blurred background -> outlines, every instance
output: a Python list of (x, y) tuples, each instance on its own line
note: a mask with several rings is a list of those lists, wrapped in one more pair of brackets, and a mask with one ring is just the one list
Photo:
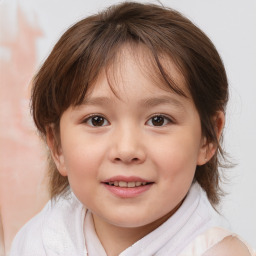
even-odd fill
[[(32, 217), (41, 210), (49, 198), (47, 191), (46, 160), (46, 150), (39, 138), (33, 124), (29, 108), (30, 83), (33, 76), (43, 62), (62, 33), (75, 22), (106, 7), (120, 1), (112, 0), (97, 0), (91, 1), (77, 0), (0, 0), (0, 256), (8, 255), (13, 238), (18, 230)], [(161, 0), (162, 4), (175, 9), (186, 15), (209, 36), (217, 48), (225, 64), (230, 84), (230, 100), (227, 111), (227, 118), (225, 132), (224, 149), (229, 152), (232, 161), (237, 164), (235, 168), (224, 171), (229, 179), (228, 183), (224, 185), (224, 190), (229, 193), (223, 200), (220, 206), (220, 211), (229, 220), (233, 230), (256, 249), (256, 169), (254, 160), (256, 159), (256, 18), (256, 0)], [(158, 3), (154, 0), (146, 1), (141, 0), (137, 2), (145, 2)]]

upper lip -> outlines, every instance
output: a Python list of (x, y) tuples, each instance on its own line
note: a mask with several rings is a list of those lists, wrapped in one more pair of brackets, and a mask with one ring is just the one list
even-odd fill
[(119, 181), (130, 182), (137, 182), (135, 181), (144, 182), (151, 183), (152, 181), (139, 177), (135, 176), (115, 176), (110, 178), (109, 178), (102, 181), (104, 183)]

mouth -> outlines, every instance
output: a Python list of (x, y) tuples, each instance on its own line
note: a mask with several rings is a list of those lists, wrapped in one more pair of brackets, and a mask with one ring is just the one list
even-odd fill
[(104, 184), (111, 186), (119, 187), (124, 188), (131, 188), (145, 186), (153, 183), (154, 182), (149, 182), (133, 181), (129, 182), (123, 181), (112, 181), (108, 182), (104, 182)]
[(102, 181), (102, 183), (108, 191), (112, 193), (115, 196), (119, 198), (134, 198), (138, 196), (142, 195), (147, 192), (146, 191), (150, 190), (152, 186), (155, 182), (150, 181), (140, 177), (132, 176), (129, 177), (125, 176), (116, 176), (109, 179), (105, 180)]

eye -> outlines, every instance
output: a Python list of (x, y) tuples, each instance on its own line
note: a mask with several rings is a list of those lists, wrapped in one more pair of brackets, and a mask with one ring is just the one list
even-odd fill
[(172, 122), (173, 121), (169, 118), (163, 115), (156, 115), (152, 117), (146, 122), (147, 125), (152, 126), (163, 126), (167, 125), (167, 124)]
[(90, 116), (84, 120), (84, 123), (86, 123), (90, 126), (95, 127), (100, 127), (104, 126), (109, 125), (109, 123), (107, 119), (100, 115), (93, 115), (91, 116)]

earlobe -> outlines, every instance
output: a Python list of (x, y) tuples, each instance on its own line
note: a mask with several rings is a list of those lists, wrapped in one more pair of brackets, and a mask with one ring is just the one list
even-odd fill
[[(217, 149), (217, 144), (213, 142), (208, 142), (206, 138), (205, 137), (202, 139), (202, 143), (198, 157), (197, 165), (203, 165), (207, 163), (214, 155)], [(214, 117), (213, 118), (215, 129), (216, 136), (218, 141), (220, 140), (224, 125), (225, 121), (225, 116), (223, 111), (218, 111)]]
[(59, 137), (58, 139), (54, 128), (53, 125), (49, 125), (46, 129), (46, 140), (48, 147), (50, 150), (51, 156), (54, 161), (56, 166), (58, 170), (62, 176), (67, 176), (67, 173), (64, 158), (60, 144)]

